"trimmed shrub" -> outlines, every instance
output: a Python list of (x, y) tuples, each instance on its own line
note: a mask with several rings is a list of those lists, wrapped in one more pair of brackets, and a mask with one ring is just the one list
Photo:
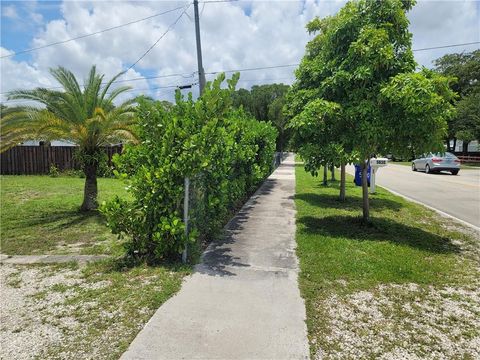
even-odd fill
[[(270, 173), (275, 149), (276, 130), (269, 124), (257, 121), (246, 114), (243, 110), (232, 107), (231, 96), (238, 78), (238, 74), (228, 81), (228, 89), (221, 89), (225, 77), (222, 73), (212, 84), (208, 83), (204, 93), (197, 101), (193, 101), (191, 95), (185, 98), (177, 91), (175, 106), (167, 108), (160, 102), (145, 100), (139, 102), (138, 112), (140, 145), (126, 147), (122, 155), (114, 157), (117, 175), (127, 180), (134, 201), (128, 201), (117, 198), (103, 205), (101, 210), (106, 214), (109, 227), (121, 238), (126, 237), (126, 249), (129, 256), (155, 261), (166, 259), (176, 259), (188, 243), (213, 236), (219, 231), (229, 215), (259, 184)], [(183, 221), (184, 177), (190, 178), (192, 183), (190, 195), (192, 207), (190, 214), (192, 219), (189, 238), (185, 237), (185, 225)]]

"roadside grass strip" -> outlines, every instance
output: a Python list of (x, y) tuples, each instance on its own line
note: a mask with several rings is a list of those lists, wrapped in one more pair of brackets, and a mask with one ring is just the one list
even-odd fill
[(307, 322), (312, 358), (317, 359), (375, 358), (470, 359), (480, 358), (480, 256), (478, 234), (420, 205), (411, 203), (380, 188), (371, 197), (372, 224), (364, 225), (360, 219), (362, 209), (361, 188), (355, 187), (351, 176), (347, 176), (347, 200), (343, 203), (338, 201), (339, 182), (329, 182), (328, 186), (322, 186), (320, 178), (315, 178), (305, 172), (302, 165), (296, 164), (297, 250), (301, 271), (299, 277), (301, 292), (306, 302)]
[[(70, 177), (28, 176), (0, 176), (1, 188), (1, 210), (2, 222), (0, 231), (1, 243), (1, 253), (11, 255), (44, 254), (110, 254), (117, 255), (122, 251), (120, 243), (107, 227), (103, 216), (97, 212), (81, 213), (79, 209), (83, 198), (83, 188), (85, 179)], [(128, 197), (124, 183), (120, 180), (108, 178), (98, 178), (99, 202), (110, 199), (116, 195), (120, 197)]]

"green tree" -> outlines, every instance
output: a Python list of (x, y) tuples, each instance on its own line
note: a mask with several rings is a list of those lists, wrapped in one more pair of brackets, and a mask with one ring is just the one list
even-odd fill
[[(468, 143), (475, 139), (480, 139), (478, 135), (479, 121), (479, 107), (478, 100), (480, 92), (480, 49), (469, 53), (457, 53), (445, 55), (434, 62), (436, 71), (446, 76), (456, 78), (451, 86), (454, 91), (458, 93), (459, 97), (455, 103), (458, 111), (456, 115), (448, 122), (447, 149), (452, 151), (456, 146), (457, 139), (462, 140), (463, 144), (463, 151), (466, 152), (468, 147)], [(453, 149), (450, 148), (450, 139), (453, 139)]]
[[(413, 149), (420, 152), (424, 151), (441, 150), (446, 128), (446, 119), (452, 115), (450, 101), (454, 93), (448, 88), (448, 79), (426, 71), (413, 73), (416, 66), (411, 48), (411, 35), (408, 29), (409, 23), (405, 13), (413, 7), (414, 1), (388, 0), (383, 1), (361, 0), (348, 2), (336, 15), (322, 19), (315, 19), (307, 25), (308, 32), (318, 33), (307, 45), (305, 56), (296, 72), (297, 79), (290, 96), (289, 113), (294, 118), (307, 109), (306, 105), (317, 99), (325, 100), (318, 112), (318, 116), (324, 117), (326, 108), (334, 105), (339, 110), (335, 120), (330, 122), (332, 128), (326, 131), (330, 137), (330, 143), (336, 144), (341, 152), (357, 159), (362, 167), (363, 219), (369, 221), (369, 205), (367, 179), (369, 160), (374, 154), (391, 153), (404, 153)], [(329, 152), (323, 150), (324, 162), (328, 162)], [(322, 148), (327, 149), (331, 146), (327, 139)], [(313, 136), (308, 143), (314, 143), (320, 140)]]
[(107, 82), (103, 82), (104, 76), (97, 74), (96, 67), (92, 66), (83, 88), (79, 84), (73, 73), (62, 67), (50, 70), (51, 74), (63, 87), (63, 91), (40, 88), (29, 90), (16, 90), (9, 93), (7, 98), (12, 99), (32, 100), (44, 106), (42, 107), (28, 106), (24, 105), (9, 108), (1, 120), (2, 146), (2, 151), (27, 140), (63, 140), (72, 142), (79, 146), (78, 156), (85, 174), (84, 200), (80, 208), (84, 211), (93, 210), (98, 207), (97, 198), (97, 172), (101, 160), (104, 155), (101, 147), (121, 141), (135, 141), (135, 136), (133, 130), (135, 120), (134, 115), (134, 100), (128, 100), (115, 107), (114, 101), (118, 96), (128, 90), (127, 86), (111, 89), (113, 82), (124, 73), (120, 73)]
[(480, 140), (480, 87), (478, 89), (461, 98), (456, 104), (457, 113), (456, 114), (455, 132), (456, 138), (462, 140), (463, 146), (463, 152), (466, 156), (469, 142), (476, 140)]
[(254, 116), (257, 120), (262, 121), (271, 122), (276, 128), (278, 132), (278, 136), (276, 142), (276, 147), (277, 151), (284, 151), (285, 147), (288, 142), (290, 134), (286, 126), (288, 121), (283, 114), (282, 109), (285, 103), (284, 98), (290, 87), (284, 84), (267, 84), (253, 86), (250, 91), (245, 89), (240, 89), (234, 92), (233, 97), (233, 102), (234, 106), (238, 107), (242, 106), (247, 112)]

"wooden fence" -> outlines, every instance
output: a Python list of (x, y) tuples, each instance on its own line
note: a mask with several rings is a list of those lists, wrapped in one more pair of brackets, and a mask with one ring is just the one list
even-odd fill
[(480, 164), (480, 156), (473, 156), (469, 155), (465, 156), (459, 155), (457, 156), (462, 163), (476, 163)]
[[(78, 147), (72, 146), (16, 146), (0, 154), (0, 174), (5, 175), (23, 175), (48, 174), (51, 166), (55, 165), (59, 171), (75, 169), (80, 169), (80, 164), (74, 158), (74, 153)], [(122, 145), (116, 145), (103, 148), (107, 153), (110, 165), (113, 154), (122, 152)]]

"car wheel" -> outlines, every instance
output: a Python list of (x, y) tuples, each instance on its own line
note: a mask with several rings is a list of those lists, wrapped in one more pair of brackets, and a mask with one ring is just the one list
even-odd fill
[(459, 170), (452, 170), (451, 173), (453, 175), (457, 175), (459, 172)]
[(412, 163), (412, 171), (417, 171), (417, 167), (416, 169), (415, 163)]
[(425, 170), (426, 175), (427, 174), (431, 173), (430, 166), (427, 164), (426, 163)]

